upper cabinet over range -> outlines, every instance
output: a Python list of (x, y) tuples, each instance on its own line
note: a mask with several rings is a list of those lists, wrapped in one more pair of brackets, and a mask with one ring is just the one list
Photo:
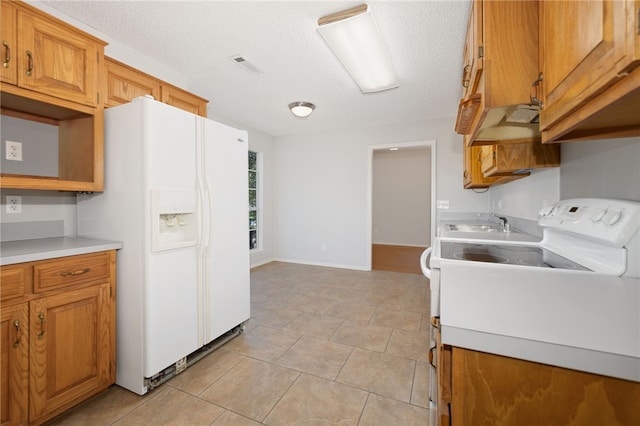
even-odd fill
[(459, 105), (456, 129), (458, 133), (469, 136), (468, 140), (471, 145), (493, 144), (497, 140), (508, 140), (512, 142), (539, 141), (538, 125), (529, 123), (538, 116), (538, 107), (530, 106), (530, 88), (538, 73), (538, 2), (526, 1), (492, 1), (474, 0), (472, 4), (464, 52), (462, 77), (463, 95)]
[(458, 112), (456, 131), (466, 136), (470, 145), (522, 142), (526, 140), (540, 140), (544, 143), (640, 135), (640, 4), (638, 0), (549, 1), (492, 1), (474, 0), (469, 21), (462, 74), (463, 95)]
[(540, 126), (543, 142), (640, 136), (640, 0), (603, 0), (597, 1), (540, 1), (540, 33), (539, 56), (541, 74), (537, 97), (541, 100)]

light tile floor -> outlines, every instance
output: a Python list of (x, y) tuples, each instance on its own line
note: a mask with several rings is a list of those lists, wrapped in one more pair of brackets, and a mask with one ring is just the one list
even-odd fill
[(145, 396), (140, 396), (115, 386), (52, 421), (51, 425), (262, 425), (376, 425), (393, 426), (428, 425), (428, 360), (429, 291), (427, 279), (422, 276), (381, 271), (367, 272), (274, 262), (251, 270), (252, 317), (244, 333)]

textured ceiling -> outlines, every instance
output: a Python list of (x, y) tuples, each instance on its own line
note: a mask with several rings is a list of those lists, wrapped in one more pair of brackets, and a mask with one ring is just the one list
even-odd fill
[[(92, 1), (45, 1), (41, 2), (111, 37), (188, 76), (188, 90), (210, 100), (209, 114), (257, 129), (274, 136), (335, 130), (404, 122), (455, 115), (460, 91), (462, 52), (470, 1), (368, 1), (399, 76), (400, 88), (378, 93), (363, 95), (328, 48), (316, 29), (317, 18), (354, 6), (362, 2), (330, 1)], [(306, 119), (295, 118), (286, 106), (299, 99), (317, 104), (315, 112)], [(228, 58), (240, 54), (261, 72), (251, 74)]]

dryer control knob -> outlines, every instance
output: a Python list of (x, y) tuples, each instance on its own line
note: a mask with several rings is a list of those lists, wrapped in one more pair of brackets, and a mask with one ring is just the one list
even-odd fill
[(590, 217), (591, 221), (595, 223), (600, 222), (605, 216), (607, 212), (607, 209), (597, 209)]
[(608, 226), (613, 226), (619, 222), (621, 220), (622, 216), (621, 212), (617, 211), (608, 211), (605, 215), (603, 219), (604, 223)]
[(552, 211), (554, 207), (553, 205), (548, 205), (550, 206), (545, 206), (540, 210), (539, 215), (543, 217), (548, 216)]

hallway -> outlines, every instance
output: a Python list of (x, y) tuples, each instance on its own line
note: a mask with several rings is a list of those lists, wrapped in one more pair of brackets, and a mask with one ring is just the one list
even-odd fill
[(50, 423), (57, 425), (275, 425), (314, 424), (369, 425), (428, 425), (428, 349), (429, 297), (428, 281), (424, 276), (381, 271), (368, 272), (275, 262), (251, 270), (252, 317), (244, 333), (147, 395), (142, 397), (115, 386)]

